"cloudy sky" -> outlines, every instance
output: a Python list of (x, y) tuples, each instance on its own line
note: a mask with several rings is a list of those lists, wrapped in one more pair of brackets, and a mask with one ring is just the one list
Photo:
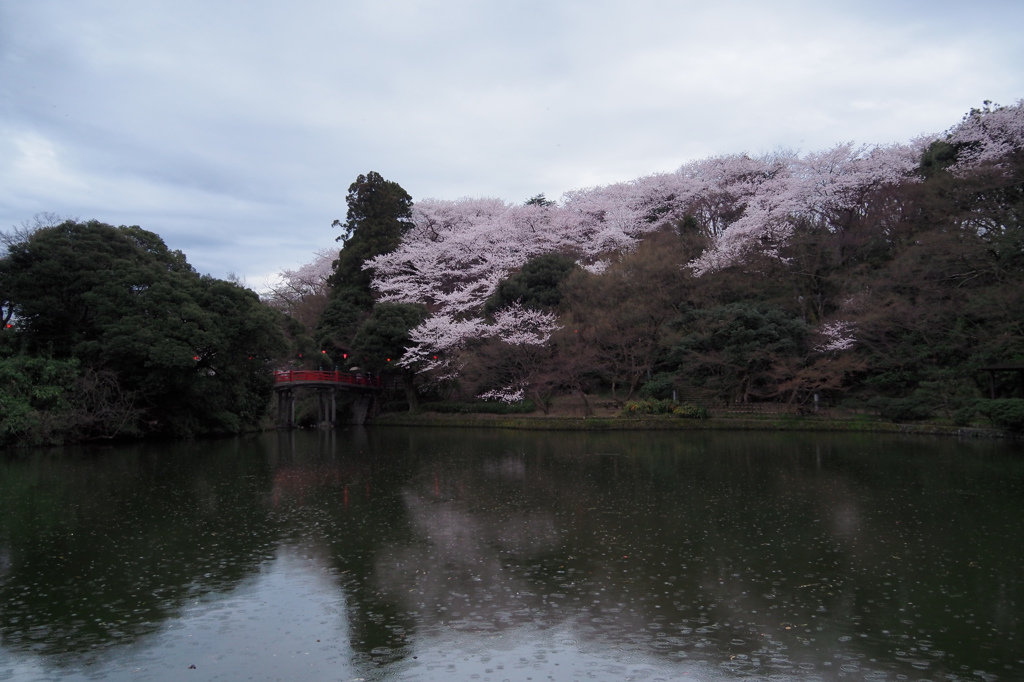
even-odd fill
[(557, 199), (564, 191), (673, 170), (688, 161), (725, 153), (823, 149), (843, 140), (885, 144), (945, 130), (985, 99), (1009, 105), (1024, 97), (1024, 0), (791, 0), (290, 0), (0, 0), (0, 230), (21, 224), (40, 212), (140, 226), (158, 233), (201, 271), (222, 277), (234, 272), (257, 290), (276, 272), (309, 261), (316, 249), (336, 246), (331, 221), (344, 216), (346, 187), (360, 174), (375, 170), (419, 199), (485, 196), (520, 202), (540, 192)]

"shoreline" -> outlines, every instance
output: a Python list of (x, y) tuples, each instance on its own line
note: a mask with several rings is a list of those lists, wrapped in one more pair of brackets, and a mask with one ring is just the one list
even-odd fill
[(626, 431), (649, 430), (820, 431), (952, 436), (960, 438), (989, 438), (1018, 440), (1021, 435), (1007, 430), (983, 427), (964, 427), (926, 423), (915, 424), (827, 419), (808, 417), (765, 418), (758, 419), (713, 417), (706, 419), (682, 419), (668, 416), (626, 417), (576, 417), (546, 416), (542, 417), (429, 413), (387, 413), (376, 417), (368, 424), (374, 426), (465, 427), (563, 431)]

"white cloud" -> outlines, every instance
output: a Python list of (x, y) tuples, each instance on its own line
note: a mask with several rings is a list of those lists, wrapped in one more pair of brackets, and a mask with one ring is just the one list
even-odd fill
[(8, 171), (4, 176), (4, 183), (7, 188), (17, 193), (34, 194), (45, 188), (49, 192), (57, 191), (72, 194), (82, 194), (86, 184), (67, 171), (57, 147), (52, 141), (41, 135), (33, 132), (12, 133)]
[(688, 160), (718, 154), (779, 148), (820, 149), (840, 141), (891, 142), (947, 128), (985, 98), (1010, 103), (1024, 96), (1024, 47), (1017, 35), (1024, 8), (1019, 2), (975, 2), (968, 9), (954, 2), (681, 2), (677, 0), (573, 0), (496, 3), (480, 0), (304, 0), (293, 4), (184, 0), (124, 4), (110, 0), (35, 0), (31, 3), (0, 3), (0, 220), (12, 225), (42, 210), (139, 225), (157, 232), (201, 269), (221, 276), (232, 270), (255, 282), (278, 268), (295, 267), (334, 240), (330, 220), (344, 217), (346, 189), (359, 173), (375, 170), (403, 185), (416, 199), (490, 195), (518, 202), (541, 191), (553, 198), (568, 190), (673, 169)]

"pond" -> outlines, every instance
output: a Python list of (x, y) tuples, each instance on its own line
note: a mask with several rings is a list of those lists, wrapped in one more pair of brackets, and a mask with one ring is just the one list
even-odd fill
[(501, 682), (567, 680), (1020, 680), (1024, 678), (1024, 459), (1020, 444), (907, 436), (688, 431), (580, 433), (417, 428), (282, 432), (221, 441), (11, 452), (0, 463), (0, 680), (475, 680)]

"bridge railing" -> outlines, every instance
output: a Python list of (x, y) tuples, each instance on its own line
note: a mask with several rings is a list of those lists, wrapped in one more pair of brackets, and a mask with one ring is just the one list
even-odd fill
[(365, 375), (346, 373), (335, 371), (301, 370), (275, 370), (275, 383), (318, 382), (327, 382), (360, 386), (375, 387), (383, 387), (385, 382), (379, 377), (369, 377)]

